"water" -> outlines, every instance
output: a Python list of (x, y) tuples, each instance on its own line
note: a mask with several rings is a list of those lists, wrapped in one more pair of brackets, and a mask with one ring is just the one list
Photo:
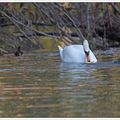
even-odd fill
[(99, 62), (95, 64), (73, 64), (61, 63), (58, 52), (43, 52), (39, 52), (27, 53), (20, 57), (15, 57), (11, 55), (2, 57), (0, 57), (0, 117), (120, 117), (120, 62), (114, 62), (115, 57), (108, 55), (99, 55)]

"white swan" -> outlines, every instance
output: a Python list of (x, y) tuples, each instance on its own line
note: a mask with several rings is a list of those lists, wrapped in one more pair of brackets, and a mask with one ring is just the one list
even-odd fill
[(63, 48), (60, 46), (58, 46), (60, 54), (60, 56), (63, 62), (76, 63), (96, 63), (97, 61), (96, 57), (95, 56), (91, 50), (90, 51), (89, 45), (87, 40), (84, 40), (83, 43), (83, 45), (73, 45), (67, 46)]

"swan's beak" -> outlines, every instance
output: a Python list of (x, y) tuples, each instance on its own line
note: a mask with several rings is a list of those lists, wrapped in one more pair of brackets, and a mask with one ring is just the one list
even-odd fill
[(90, 60), (90, 56), (89, 51), (87, 52), (85, 51), (86, 56), (87, 60), (87, 62), (92, 62)]

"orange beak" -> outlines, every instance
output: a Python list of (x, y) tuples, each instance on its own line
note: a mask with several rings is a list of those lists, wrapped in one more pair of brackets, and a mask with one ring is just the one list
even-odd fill
[(88, 54), (87, 56), (86, 54), (87, 62), (90, 62), (90, 55)]
[(86, 52), (85, 50), (86, 58), (87, 58), (87, 62), (92, 62), (90, 60), (90, 56), (89, 52)]

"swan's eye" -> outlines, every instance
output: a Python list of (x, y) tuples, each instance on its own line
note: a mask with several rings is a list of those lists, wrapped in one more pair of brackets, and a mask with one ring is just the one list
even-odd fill
[(85, 51), (86, 56), (90, 55), (89, 54), (89, 51)]

